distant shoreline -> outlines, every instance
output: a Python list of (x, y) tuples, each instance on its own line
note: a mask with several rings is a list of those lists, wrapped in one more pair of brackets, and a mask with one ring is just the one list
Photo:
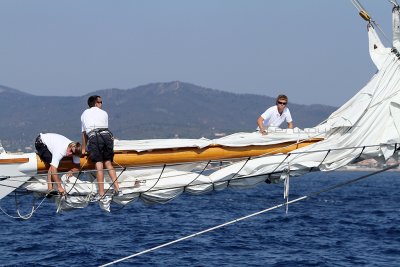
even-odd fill
[[(367, 171), (378, 171), (383, 170), (384, 167), (380, 168), (374, 167), (368, 167), (350, 166), (345, 166), (335, 170), (338, 171), (346, 171), (351, 172), (358, 171), (362, 172)], [(400, 171), (400, 170), (397, 166), (397, 168), (386, 170), (389, 171)], [(388, 167), (390, 166), (385, 166)]]

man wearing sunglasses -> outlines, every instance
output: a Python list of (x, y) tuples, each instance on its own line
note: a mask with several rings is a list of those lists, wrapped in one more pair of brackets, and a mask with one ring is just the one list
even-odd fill
[(87, 147), (91, 161), (95, 163), (96, 172), (96, 176), (98, 184), (98, 193), (101, 201), (106, 203), (110, 201), (111, 196), (104, 196), (105, 192), (104, 187), (104, 175), (103, 171), (105, 167), (113, 182), (114, 194), (119, 195), (123, 195), (119, 190), (119, 184), (117, 179), (115, 170), (112, 164), (114, 156), (114, 138), (108, 127), (108, 113), (102, 109), (102, 99), (99, 95), (94, 95), (89, 97), (87, 101), (89, 108), (84, 111), (81, 116), (82, 129), (83, 149)]
[(293, 126), (293, 122), (288, 106), (287, 108), (288, 101), (288, 97), (285, 95), (279, 95), (276, 100), (276, 105), (269, 108), (262, 114), (260, 116), (257, 121), (258, 126), (257, 131), (259, 131), (262, 135), (266, 135), (268, 127), (272, 126), (273, 127), (278, 127), (286, 120), (289, 129), (293, 129), (294, 125)]

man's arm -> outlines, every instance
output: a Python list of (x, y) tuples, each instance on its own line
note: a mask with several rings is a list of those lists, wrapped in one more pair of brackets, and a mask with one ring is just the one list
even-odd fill
[(65, 193), (65, 191), (61, 184), (61, 181), (58, 176), (58, 169), (55, 167), (51, 165), (50, 166), (49, 171), (48, 171), (51, 175), (52, 178), (56, 184), (58, 192), (61, 194)]
[(293, 129), (294, 127), (293, 120), (292, 122), (288, 122), (288, 129)]
[(68, 177), (74, 176), (73, 175), (74, 173), (78, 173), (79, 171), (79, 167), (78, 169), (79, 165), (75, 164), (77, 166), (69, 170), (71, 171), (68, 171), (67, 176)]
[(266, 135), (267, 133), (267, 132), (264, 128), (263, 121), (264, 123), (264, 120), (262, 116), (260, 116), (257, 121), (257, 124), (259, 128), (259, 130), (262, 135)]
[(86, 147), (88, 138), (86, 132), (82, 132), (82, 154), (85, 154), (86, 150)]

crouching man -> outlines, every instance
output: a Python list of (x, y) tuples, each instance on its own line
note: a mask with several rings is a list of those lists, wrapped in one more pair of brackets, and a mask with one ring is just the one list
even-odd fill
[(80, 157), (82, 154), (82, 145), (78, 142), (74, 142), (63, 136), (59, 134), (51, 133), (41, 133), (36, 139), (35, 143), (35, 147), (40, 158), (45, 163), (50, 165), (48, 170), (47, 181), (49, 193), (53, 191), (53, 182), (55, 182), (57, 188), (58, 194), (65, 195), (65, 190), (61, 184), (61, 181), (58, 175), (58, 169), (60, 161), (64, 157), (72, 157), (72, 159), (77, 168), (73, 168), (69, 171), (68, 176), (72, 176), (72, 173), (79, 170), (80, 161)]

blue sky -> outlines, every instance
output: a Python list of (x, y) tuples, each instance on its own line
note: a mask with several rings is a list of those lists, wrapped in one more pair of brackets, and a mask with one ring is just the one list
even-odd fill
[[(183, 81), (210, 88), (239, 93), (251, 93), (272, 96), (282, 93), (287, 94), (291, 102), (302, 104), (325, 104), (337, 106), (342, 104), (366, 84), (376, 70), (369, 56), (366, 23), (358, 15), (350, 0), (304, 0), (300, 1), (260, 0), (122, 0), (115, 1), (93, 0), (80, 1), (46, 0), (27, 1), (16, 0), (1, 0), (0, 5), (0, 27), (1, 41), (0, 84), (37, 95), (79, 96), (99, 89), (114, 88), (126, 89), (155, 82)], [(387, 36), (391, 38), (391, 6), (387, 0), (364, 0), (360, 1), (384, 30)]]

